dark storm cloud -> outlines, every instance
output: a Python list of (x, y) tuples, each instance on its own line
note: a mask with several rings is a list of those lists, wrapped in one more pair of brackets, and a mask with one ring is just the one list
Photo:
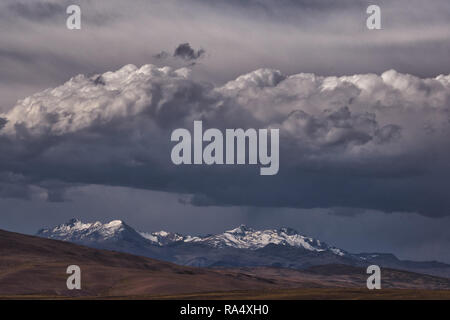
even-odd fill
[(170, 56), (168, 52), (164, 51), (162, 51), (159, 53), (154, 55), (155, 58), (158, 59), (165, 59), (169, 57)]
[(10, 60), (17, 61), (23, 63), (27, 63), (35, 59), (32, 54), (29, 54), (6, 49), (0, 49), (0, 61), (5, 60), (1, 62), (9, 62), (6, 60)]
[(197, 60), (204, 57), (206, 51), (203, 49), (199, 49), (197, 50), (193, 49), (189, 43), (180, 43), (174, 50), (172, 55), (166, 51), (162, 51), (152, 56), (156, 59), (162, 61), (166, 64), (171, 63), (176, 66), (177, 62), (177, 59), (189, 64), (187, 66), (194, 66)]
[[(28, 185), (48, 190), (47, 199), (55, 201), (63, 200), (62, 194), (53, 194), (59, 185), (47, 181), (57, 181), (66, 184), (101, 184), (191, 194), (191, 203), (198, 205), (322, 208), (348, 207), (386, 211), (411, 211), (430, 216), (449, 215), (450, 203), (446, 190), (450, 187), (449, 148), (447, 136), (450, 132), (450, 76), (425, 79), (390, 71), (379, 76), (372, 74), (337, 77), (321, 77), (311, 74), (284, 75), (275, 70), (259, 69), (220, 86), (193, 80), (188, 69), (159, 68), (148, 64), (140, 68), (128, 65), (117, 71), (89, 77), (79, 75), (59, 87), (41, 92), (22, 100), (9, 112), (0, 116), (8, 121), (0, 132), (0, 171), (12, 172), (24, 177)], [(205, 128), (280, 128), (280, 173), (275, 176), (260, 176), (255, 166), (174, 166), (169, 158), (171, 149), (170, 134), (174, 128), (192, 128), (193, 120), (203, 120)]]
[(2, 171), (4, 172), (0, 172), (0, 197), (5, 198), (10, 198), (31, 199), (33, 194), (33, 188), (24, 176), (6, 171)]
[(203, 49), (194, 50), (190, 45), (189, 43), (181, 43), (175, 50), (173, 54), (174, 57), (178, 57), (189, 61), (196, 60), (200, 58), (205, 54), (205, 50)]
[(6, 119), (2, 118), (0, 118), (0, 130), (6, 125), (7, 121)]
[(253, 10), (260, 10), (269, 13), (281, 8), (296, 8), (306, 10), (310, 10), (331, 11), (344, 9), (346, 10), (360, 8), (366, 5), (366, 6), (373, 3), (373, 1), (367, 0), (338, 0), (340, 1), (332, 0), (193, 0), (196, 2), (206, 5), (224, 5), (232, 7), (236, 7)]
[[(0, 78), (0, 82), (7, 84), (12, 84), (16, 83), (21, 84), (36, 84), (44, 82), (50, 83), (48, 84), (61, 82), (67, 80), (66, 70), (71, 73), (74, 70), (79, 70), (86, 66), (76, 60), (72, 60), (51, 52), (43, 53), (33, 53), (25, 52), (19, 49), (13, 48), (8, 50), (4, 49), (0, 49), (0, 71), (2, 75)], [(26, 78), (24, 78), (24, 70), (33, 70), (33, 72), (27, 72)], [(21, 72), (17, 72), (18, 68)]]
[(39, 1), (27, 2), (18, 1), (7, 5), (7, 10), (10, 11), (9, 13), (25, 19), (39, 21), (51, 19), (58, 15), (61, 15), (65, 13), (66, 7), (63, 3), (59, 3), (43, 1)]
[(29, 23), (36, 23), (42, 25), (64, 25), (68, 16), (66, 10), (71, 5), (78, 5), (81, 7), (83, 15), (83, 22), (98, 26), (107, 25), (120, 16), (120, 12), (105, 12), (102, 10), (97, 11), (96, 9), (84, 10), (84, 4), (88, 8), (93, 3), (83, 0), (79, 1), (63, 0), (23, 0), (19, 1), (5, 0), (3, 9), (0, 13), (0, 17), (10, 24), (14, 24), (14, 19), (20, 18)]

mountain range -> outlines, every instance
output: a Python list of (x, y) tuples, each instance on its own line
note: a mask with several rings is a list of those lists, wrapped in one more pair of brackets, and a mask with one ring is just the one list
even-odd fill
[(450, 265), (435, 261), (427, 261), (421, 262), (398, 259), (395, 255), (387, 253), (351, 253), (316, 239), (302, 235), (294, 229), (288, 228), (261, 230), (255, 230), (244, 225), (220, 234), (201, 236), (184, 235), (165, 231), (151, 232), (137, 231), (121, 220), (115, 220), (108, 223), (95, 222), (85, 223), (77, 219), (73, 219), (68, 222), (52, 228), (45, 228), (38, 231), (37, 236), (76, 243), (95, 248), (129, 253), (175, 263), (184, 266), (227, 268), (232, 267), (276, 267), (302, 270), (314, 266), (337, 264), (359, 267), (363, 267), (374, 264), (383, 267), (404, 270), (450, 278)]

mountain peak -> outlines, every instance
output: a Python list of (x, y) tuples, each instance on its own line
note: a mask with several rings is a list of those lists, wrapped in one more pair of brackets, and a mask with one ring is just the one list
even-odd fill
[(52, 228), (42, 229), (38, 231), (38, 235), (60, 240), (69, 241), (102, 241), (117, 237), (123, 236), (124, 232), (131, 233), (136, 233), (133, 229), (129, 227), (121, 220), (114, 220), (104, 224), (99, 221), (85, 223), (78, 219), (72, 218), (67, 222)]
[(125, 224), (122, 220), (114, 220), (107, 223), (103, 225), (106, 227), (117, 227), (121, 226)]
[(78, 219), (76, 218), (72, 218), (66, 223), (64, 224), (66, 225), (70, 225), (72, 226), (79, 222), (82, 222)]
[(225, 231), (225, 233), (236, 234), (245, 234), (246, 232), (250, 232), (255, 231), (244, 224), (242, 224), (238, 227), (227, 231)]
[(292, 228), (287, 227), (283, 227), (279, 229), (279, 232), (284, 233), (288, 235), (294, 235), (299, 234), (298, 231)]

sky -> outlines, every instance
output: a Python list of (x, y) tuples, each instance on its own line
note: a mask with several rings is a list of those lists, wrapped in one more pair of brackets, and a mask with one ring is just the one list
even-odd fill
[[(34, 234), (39, 228), (62, 223), (75, 216), (86, 221), (120, 219), (143, 231), (164, 230), (195, 234), (221, 232), (243, 223), (256, 228), (292, 227), (303, 233), (353, 252), (376, 251), (391, 252), (403, 259), (450, 261), (450, 202), (449, 198), (450, 68), (450, 2), (439, 0), (428, 3), (416, 0), (376, 1), (381, 8), (382, 30), (368, 30), (366, 25), (368, 1), (290, 0), (76, 1), (4, 1), (0, 6), (0, 228)], [(278, 128), (280, 132), (280, 172), (274, 176), (260, 176), (256, 166), (175, 166), (170, 159), (170, 133), (178, 127), (192, 130), (193, 120), (201, 120), (208, 128)], [(82, 30), (66, 29), (67, 5), (77, 3), (82, 8)]]

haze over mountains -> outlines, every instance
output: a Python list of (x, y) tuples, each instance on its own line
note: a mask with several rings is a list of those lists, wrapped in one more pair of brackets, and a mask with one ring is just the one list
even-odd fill
[(201, 236), (182, 235), (165, 231), (153, 232), (141, 232), (137, 231), (122, 221), (116, 220), (104, 224), (100, 222), (86, 223), (76, 219), (72, 219), (68, 222), (52, 228), (39, 229), (37, 236), (71, 242), (97, 248), (129, 253), (171, 262), (181, 265), (203, 267), (278, 267), (296, 269), (304, 269), (314, 266), (333, 264), (341, 264), (358, 267), (362, 267), (372, 264), (387, 268), (411, 271), (450, 278), (450, 265), (434, 261), (421, 262), (401, 260), (389, 253), (363, 253), (355, 254), (329, 245), (322, 241), (299, 234), (296, 230), (288, 228), (261, 230), (254, 230), (244, 225), (220, 234)]

